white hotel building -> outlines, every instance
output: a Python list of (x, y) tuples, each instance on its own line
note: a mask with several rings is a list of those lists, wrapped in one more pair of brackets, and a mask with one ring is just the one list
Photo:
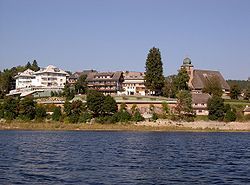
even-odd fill
[(66, 79), (69, 75), (68, 73), (54, 66), (50, 65), (45, 68), (41, 68), (39, 71), (35, 72), (29, 69), (15, 76), (16, 80), (16, 89), (11, 91), (10, 91), (9, 95), (15, 95), (26, 96), (32, 94), (35, 96), (49, 96), (52, 90), (53, 91), (61, 91), (64, 87), (66, 83)]

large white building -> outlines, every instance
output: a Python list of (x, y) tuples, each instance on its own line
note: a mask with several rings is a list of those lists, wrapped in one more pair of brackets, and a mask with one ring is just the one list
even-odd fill
[(142, 72), (129, 72), (127, 71), (123, 73), (124, 75), (124, 80), (122, 85), (124, 90), (124, 94), (127, 95), (140, 95), (144, 96), (146, 95), (145, 80), (144, 81), (145, 74)]
[(16, 80), (16, 89), (11, 91), (10, 91), (9, 95), (17, 95), (24, 96), (32, 94), (35, 96), (49, 96), (52, 90), (53, 91), (61, 91), (64, 87), (66, 83), (66, 78), (69, 76), (68, 73), (52, 65), (50, 65), (45, 68), (41, 68), (39, 71), (35, 72), (29, 69), (15, 76)]

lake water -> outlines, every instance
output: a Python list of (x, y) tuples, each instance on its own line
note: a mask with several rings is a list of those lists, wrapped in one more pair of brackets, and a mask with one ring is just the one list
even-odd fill
[(196, 133), (168, 132), (122, 132), (60, 131), (55, 132), (41, 131), (0, 131), (0, 184), (94, 184), (206, 184), (250, 184), (250, 133)]

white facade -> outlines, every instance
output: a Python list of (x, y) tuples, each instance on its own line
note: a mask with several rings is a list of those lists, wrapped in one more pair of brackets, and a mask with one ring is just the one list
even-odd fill
[(143, 72), (124, 72), (124, 81), (122, 85), (124, 90), (124, 94), (127, 95), (140, 95), (145, 96), (146, 94), (146, 90), (144, 82), (145, 82), (144, 77), (145, 76)]
[(32, 85), (36, 86), (47, 87), (51, 87), (64, 88), (64, 87), (66, 83), (66, 77), (69, 75), (66, 72), (54, 66), (50, 65), (48, 67), (40, 69), (39, 71), (35, 72), (35, 80), (34, 80)]
[(16, 89), (18, 89), (27, 88), (32, 86), (32, 83), (35, 79), (34, 71), (29, 69), (28, 69), (23, 72), (17, 74), (19, 75), (15, 76), (16, 82)]

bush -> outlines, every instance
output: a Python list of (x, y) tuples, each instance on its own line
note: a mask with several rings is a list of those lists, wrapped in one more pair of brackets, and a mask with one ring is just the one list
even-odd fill
[(52, 118), (53, 121), (59, 121), (60, 120), (62, 115), (61, 110), (61, 108), (59, 107), (55, 107), (53, 111)]
[(84, 113), (80, 115), (79, 120), (80, 123), (84, 123), (88, 122), (92, 119), (92, 115), (88, 112), (84, 112)]
[(36, 108), (36, 112), (35, 119), (38, 120), (42, 120), (46, 118), (46, 112), (45, 107), (44, 107), (40, 105), (39, 104)]
[(116, 123), (116, 118), (113, 116), (101, 116), (96, 118), (95, 117), (95, 121), (98, 123), (105, 124), (111, 124)]
[(138, 122), (145, 120), (144, 119), (144, 117), (140, 114), (141, 113), (137, 110), (133, 116), (133, 119), (131, 120)]
[(113, 115), (113, 116), (117, 123), (118, 122), (126, 122), (130, 121), (132, 117), (130, 113), (126, 110), (122, 109), (124, 110), (121, 110)]
[(228, 122), (232, 122), (235, 121), (237, 117), (236, 118), (236, 113), (230, 110), (228, 110), (225, 115), (224, 120), (224, 121)]
[(154, 112), (152, 115), (152, 120), (155, 121), (158, 119), (158, 115)]
[(68, 118), (70, 123), (78, 123), (79, 117), (79, 115), (77, 114), (71, 114), (71, 116), (70, 114)]

